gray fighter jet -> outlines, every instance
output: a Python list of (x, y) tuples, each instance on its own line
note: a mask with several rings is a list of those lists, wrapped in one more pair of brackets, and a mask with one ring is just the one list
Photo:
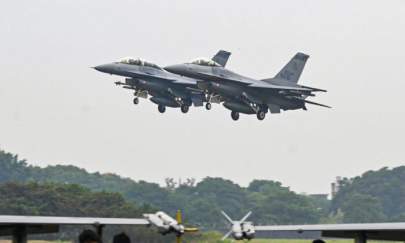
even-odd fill
[[(206, 100), (205, 93), (197, 88), (197, 80), (190, 78), (180, 76), (166, 71), (157, 65), (140, 59), (129, 58), (124, 58), (117, 62), (110, 63), (94, 67), (97, 71), (126, 77), (125, 82), (116, 82), (115, 85), (121, 85), (125, 88), (134, 90), (135, 97), (132, 103), (139, 104), (139, 98), (148, 98), (148, 95), (153, 96), (149, 99), (154, 103), (157, 104), (159, 112), (164, 113), (167, 107), (180, 107), (183, 113), (187, 113), (191, 105), (202, 106)], [(219, 51), (213, 58), (215, 62), (225, 65), (229, 57), (229, 52)], [(210, 103), (206, 105), (207, 109), (212, 108)]]
[(325, 90), (299, 85), (297, 83), (307, 60), (309, 56), (302, 53), (297, 53), (291, 60), (274, 78), (259, 80), (243, 76), (227, 69), (223, 66), (213, 60), (208, 60), (203, 58), (197, 59), (189, 63), (179, 64), (165, 67), (164, 69), (170, 72), (191, 78), (198, 79), (198, 87), (208, 93), (207, 103), (212, 95), (220, 95), (224, 102), (223, 106), (232, 111), (231, 116), (233, 120), (239, 120), (239, 113), (252, 114), (256, 114), (259, 120), (263, 120), (267, 112), (278, 113), (282, 110), (306, 109), (306, 104), (312, 104), (326, 107), (330, 107), (307, 100), (307, 97), (314, 96), (314, 92), (327, 92)]

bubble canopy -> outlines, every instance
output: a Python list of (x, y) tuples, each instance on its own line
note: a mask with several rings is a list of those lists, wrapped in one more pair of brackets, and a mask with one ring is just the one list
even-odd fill
[(192, 64), (194, 64), (204, 66), (222, 66), (220, 65), (214, 61), (210, 59), (206, 58), (197, 58), (190, 62)]
[(117, 62), (119, 63), (131, 65), (142, 66), (149, 67), (157, 69), (162, 70), (162, 68), (155, 64), (150, 62), (148, 62), (144, 60), (139, 58), (126, 57), (121, 59)]

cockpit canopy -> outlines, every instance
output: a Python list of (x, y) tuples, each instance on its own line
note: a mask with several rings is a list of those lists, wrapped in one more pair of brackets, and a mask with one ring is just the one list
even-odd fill
[(126, 58), (122, 58), (119, 62), (120, 63), (132, 65), (143, 66), (150, 67), (161, 70), (163, 69), (158, 66), (158, 65), (148, 62), (142, 59), (138, 58), (137, 59), (129, 57), (124, 57)]
[(194, 60), (189, 63), (203, 66), (222, 66), (220, 65), (214, 61), (210, 59), (204, 58), (198, 58)]

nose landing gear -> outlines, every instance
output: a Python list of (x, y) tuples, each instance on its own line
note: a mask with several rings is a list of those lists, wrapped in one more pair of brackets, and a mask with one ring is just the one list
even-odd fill
[(166, 107), (163, 105), (158, 105), (158, 110), (160, 113), (164, 113), (166, 111)]

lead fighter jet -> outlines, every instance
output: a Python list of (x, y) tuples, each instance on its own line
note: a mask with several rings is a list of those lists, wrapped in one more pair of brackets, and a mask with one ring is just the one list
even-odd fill
[(260, 80), (246, 77), (229, 70), (212, 60), (201, 58), (188, 63), (173, 65), (163, 68), (170, 72), (191, 78), (202, 80), (198, 82), (198, 86), (210, 95), (214, 94), (218, 94), (223, 98), (225, 107), (232, 111), (231, 116), (233, 120), (239, 120), (239, 113), (252, 114), (256, 114), (259, 120), (263, 120), (267, 112), (278, 113), (282, 110), (302, 109), (306, 110), (306, 104), (312, 104), (326, 107), (330, 107), (307, 100), (307, 97), (314, 96), (314, 92), (326, 92), (326, 90), (299, 85), (297, 83), (302, 71), (309, 56), (302, 53), (297, 53), (289, 63), (273, 78)]
[[(94, 67), (97, 71), (126, 77), (125, 82), (116, 82), (116, 85), (121, 85), (125, 88), (134, 90), (135, 97), (133, 101), (135, 105), (139, 103), (139, 97), (146, 98), (150, 95), (153, 96), (149, 99), (154, 103), (157, 104), (159, 112), (164, 113), (167, 107), (180, 107), (183, 113), (187, 113), (191, 105), (202, 106), (206, 99), (204, 92), (197, 87), (197, 80), (190, 78), (180, 76), (166, 71), (157, 65), (140, 59), (129, 58), (124, 58), (117, 62), (110, 63)], [(212, 58), (217, 62), (225, 65), (230, 53), (222, 51), (220, 51)], [(206, 109), (211, 109), (211, 105), (210, 103), (206, 105)]]

